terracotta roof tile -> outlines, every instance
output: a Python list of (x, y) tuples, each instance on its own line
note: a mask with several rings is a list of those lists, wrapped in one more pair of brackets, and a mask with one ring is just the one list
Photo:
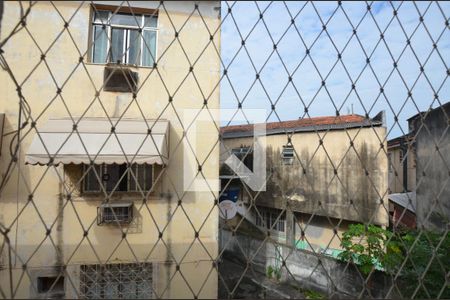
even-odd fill
[[(366, 118), (360, 115), (352, 114), (351, 115), (331, 116), (320, 117), (306, 118), (294, 120), (275, 122), (266, 123), (266, 130), (282, 129), (286, 129), (304, 127), (311, 127), (325, 125), (336, 125), (352, 123), (360, 123), (366, 120)], [(221, 127), (221, 133), (247, 132), (253, 130), (253, 124), (247, 124), (245, 125), (234, 125)]]

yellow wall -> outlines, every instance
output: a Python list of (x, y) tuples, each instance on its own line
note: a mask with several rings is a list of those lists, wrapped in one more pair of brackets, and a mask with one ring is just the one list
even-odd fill
[[(134, 201), (138, 224), (130, 227), (125, 241), (118, 226), (96, 226), (96, 209), (104, 198), (86, 199), (81, 195), (68, 201), (64, 196), (62, 182), (69, 183), (63, 166), (52, 167), (24, 165), (24, 156), (35, 134), (29, 125), (23, 129), (18, 161), (0, 197), (0, 222), (10, 229), (8, 237), (17, 256), (11, 256), (15, 288), (22, 273), (22, 263), (28, 263), (15, 297), (30, 297), (30, 272), (61, 263), (67, 265), (67, 276), (71, 274), (75, 281), (74, 286), (66, 280), (66, 296), (75, 297), (77, 265), (84, 264), (147, 261), (158, 263), (155, 288), (160, 297), (200, 297), (215, 298), (217, 294), (217, 275), (210, 261), (217, 256), (218, 215), (214, 202), (215, 192), (183, 192), (183, 144), (178, 145), (183, 137), (182, 117), (183, 109), (201, 108), (207, 96), (209, 108), (219, 108), (219, 90), (217, 86), (220, 74), (219, 56), (211, 43), (204, 21), (213, 33), (220, 25), (220, 16), (211, 14), (220, 2), (202, 3), (199, 11), (206, 11), (202, 18), (195, 12), (180, 32), (179, 40), (171, 44), (174, 38), (173, 22), (178, 31), (188, 17), (187, 12), (171, 11), (171, 6), (193, 12), (194, 2), (168, 3), (165, 10), (159, 10), (157, 47), (158, 71), (146, 67), (134, 68), (139, 74), (140, 89), (136, 100), (141, 108), (145, 118), (164, 118), (170, 120), (170, 159), (165, 175), (156, 183), (165, 196), (156, 195), (149, 198), (146, 206), (142, 206), (142, 196), (127, 198)], [(29, 33), (24, 29), (13, 35), (3, 48), (5, 58), (15, 78), (22, 88), (22, 94), (30, 106), (32, 116), (38, 130), (51, 117), (85, 116), (96, 117), (116, 116), (125, 112), (123, 118), (143, 118), (140, 110), (129, 93), (101, 92), (104, 66), (88, 63), (79, 65), (79, 56), (87, 59), (90, 7), (89, 3), (63, 2), (39, 2), (33, 6), (26, 22)], [(18, 98), (16, 87), (7, 72), (0, 71), (0, 111), (6, 114), (5, 126), (0, 164), (3, 176), (11, 159), (8, 148), (12, 135), (7, 135), (17, 128)], [(20, 11), (18, 3), (6, 2), (4, 9), (1, 34), (2, 41), (18, 22)], [(218, 152), (217, 145), (202, 168), (207, 177), (218, 178)], [(195, 150), (198, 157), (206, 157), (214, 145), (199, 141)], [(10, 297), (8, 268), (0, 271), (1, 289)], [(191, 62), (197, 61), (193, 74), (188, 75), (190, 66), (180, 46), (181, 43)], [(217, 136), (216, 125), (204, 124), (202, 130)], [(176, 271), (174, 261), (181, 262), (181, 271), (188, 283)], [(216, 46), (220, 51), (220, 29), (213, 39)], [(60, 15), (67, 19), (74, 15), (69, 24), (69, 34)], [(199, 236), (186, 256), (185, 255), (194, 240), (194, 228), (199, 231)], [(46, 53), (45, 63), (40, 62), (41, 54), (39, 48)], [(6, 249), (2, 255), (2, 262), (9, 261)], [(52, 228), (50, 236), (45, 238), (46, 227)], [(162, 240), (158, 240), (158, 230), (164, 232)], [(57, 86), (63, 88), (60, 96), (56, 95)], [(28, 196), (33, 190), (33, 202), (28, 202)], [(183, 210), (176, 204), (181, 197)], [(83, 237), (83, 230), (89, 231), (87, 237)], [(96, 90), (100, 90), (99, 98), (95, 98)], [(170, 105), (168, 93), (174, 97)], [(54, 246), (60, 246), (59, 253)]]

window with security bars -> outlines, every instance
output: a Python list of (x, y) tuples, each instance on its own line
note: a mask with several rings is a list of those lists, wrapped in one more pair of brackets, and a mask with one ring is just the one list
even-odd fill
[(116, 264), (102, 264), (80, 265), (80, 297), (86, 299), (149, 299), (153, 298), (153, 267), (152, 263), (120, 263)]
[(116, 12), (117, 7), (106, 10), (101, 6), (99, 7), (93, 7), (92, 38), (92, 51), (91, 62), (100, 64), (109, 62), (116, 63), (129, 64), (139, 66), (152, 66), (156, 60), (157, 26), (158, 20), (158, 16), (156, 12), (149, 14), (140, 14), (134, 13)]
[(148, 164), (133, 164), (129, 167), (125, 164), (104, 164), (100, 165), (96, 165), (92, 166), (84, 165), (84, 173), (86, 174), (83, 180), (83, 191), (88, 193), (91, 192), (100, 192), (104, 189), (108, 192), (112, 191), (119, 192), (132, 192), (147, 191), (151, 190), (153, 182), (153, 166)]
[(130, 223), (133, 218), (133, 203), (112, 203), (110, 204), (103, 204), (98, 208), (97, 223), (98, 225), (105, 224), (116, 224), (118, 223), (123, 224)]
[(290, 165), (293, 163), (294, 159), (294, 149), (292, 145), (283, 145), (282, 151), (281, 153), (282, 163), (286, 165)]
[(285, 227), (286, 217), (285, 212), (281, 213), (282, 211), (278, 209), (273, 208), (269, 208), (258, 206), (257, 209), (259, 213), (255, 212), (255, 216), (256, 220), (255, 224), (260, 227), (262, 227), (271, 230), (277, 231), (281, 233), (285, 233)]

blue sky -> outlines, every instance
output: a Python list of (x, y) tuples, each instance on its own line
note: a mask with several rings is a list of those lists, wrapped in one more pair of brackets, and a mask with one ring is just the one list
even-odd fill
[[(288, 120), (306, 116), (304, 110), (307, 105), (309, 116), (335, 115), (336, 108), (343, 114), (351, 112), (373, 116), (382, 110), (386, 111), (390, 139), (407, 131), (407, 119), (418, 112), (439, 105), (433, 97), (436, 92), (439, 96), (439, 102), (444, 103), (450, 101), (450, 80), (446, 72), (450, 66), (450, 28), (444, 25), (450, 16), (450, 2), (433, 3), (425, 2), (342, 2), (341, 7), (335, 2), (222, 2), (222, 36), (221, 45), (222, 57), (229, 79), (223, 78), (221, 88), (221, 108), (237, 108), (238, 101), (243, 102), (242, 108), (262, 108), (268, 110), (268, 121)], [(370, 66), (366, 66), (366, 56), (370, 56)], [(394, 113), (398, 116), (399, 124), (394, 123)], [(384, 93), (380, 96), (380, 85), (384, 85)], [(271, 113), (271, 100), (275, 105), (275, 111)], [(357, 38), (353, 33), (352, 24), (356, 28)], [(394, 58), (397, 63), (397, 71), (393, 66)], [(380, 41), (380, 31), (384, 36), (384, 41)], [(277, 51), (273, 50), (274, 41), (277, 45)], [(424, 74), (420, 70), (421, 63), (424, 67)], [(412, 100), (408, 95), (408, 88), (412, 94)], [(352, 80), (357, 82), (352, 90)], [(371, 5), (370, 14), (366, 5)], [(397, 9), (397, 18), (392, 12)], [(295, 18), (295, 26), (290, 22)], [(240, 42), (245, 38), (245, 46)], [(437, 47), (433, 52), (433, 42)], [(311, 53), (306, 55), (306, 47)], [(338, 61), (338, 51), (342, 58)], [(406, 44), (410, 38), (410, 47)], [(230, 7), (232, 14), (227, 13)], [(259, 80), (255, 79), (259, 72)], [(288, 81), (290, 75), (293, 81)]]

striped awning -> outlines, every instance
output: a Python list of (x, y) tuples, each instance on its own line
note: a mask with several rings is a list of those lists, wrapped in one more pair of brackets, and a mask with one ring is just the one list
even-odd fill
[(96, 164), (117, 164), (128, 163), (167, 164), (169, 149), (168, 145), (169, 121), (163, 120), (125, 119), (89, 118), (85, 117), (74, 121), (70, 118), (58, 119), (50, 119), (43, 126), (36, 125), (37, 130), (25, 158), (25, 163), (45, 165), (49, 163), (58, 164), (88, 164), (92, 162)]

